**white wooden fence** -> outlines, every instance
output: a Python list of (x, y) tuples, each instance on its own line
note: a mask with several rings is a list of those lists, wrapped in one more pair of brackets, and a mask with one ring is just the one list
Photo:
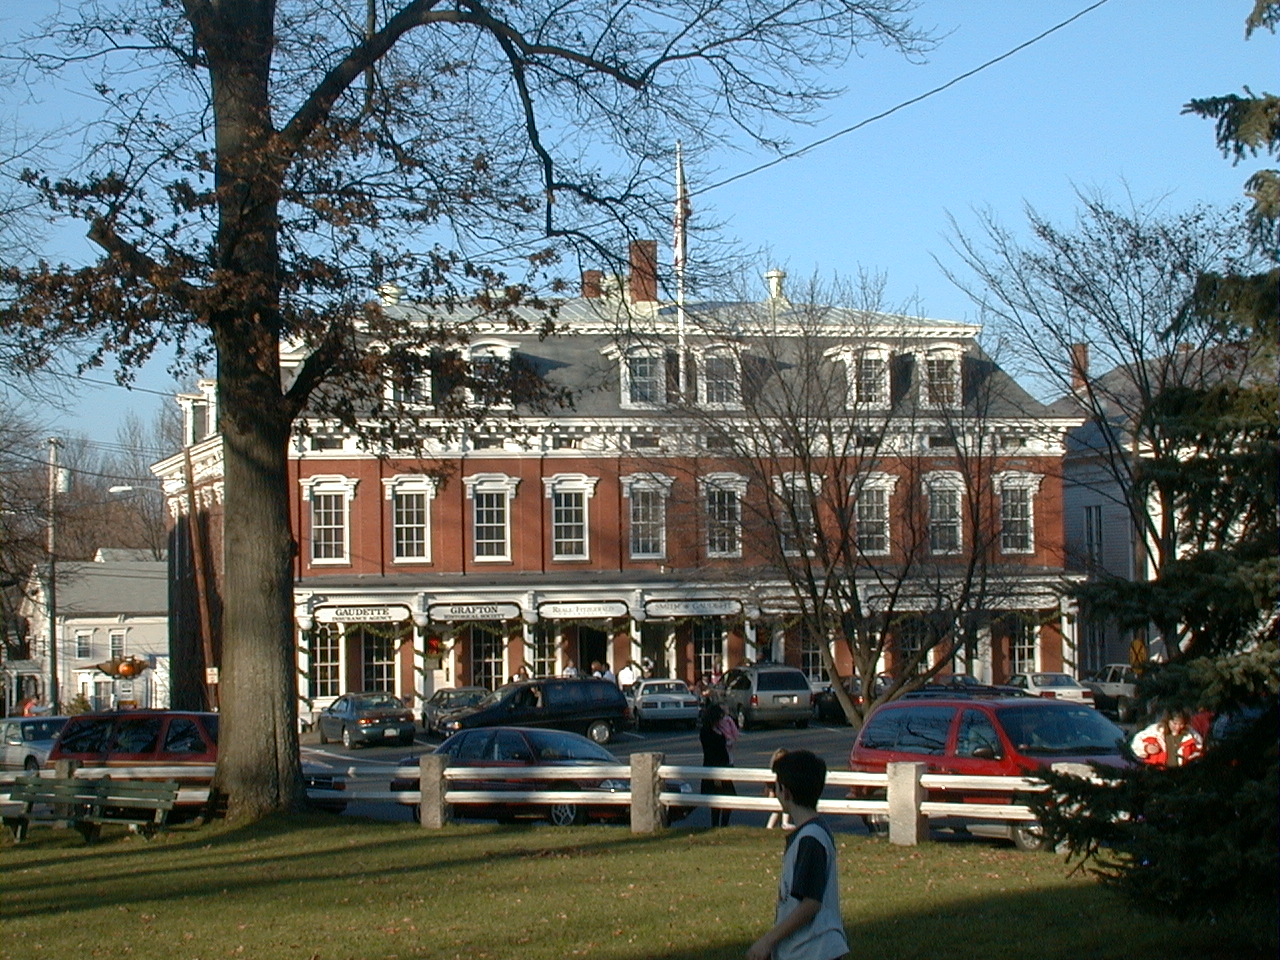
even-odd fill
[[(329, 778), (341, 789), (308, 788), (312, 800), (335, 802), (394, 802), (417, 807), (423, 827), (437, 827), (449, 821), (450, 805), (495, 802), (538, 805), (557, 803), (630, 806), (632, 832), (647, 833), (661, 829), (665, 820), (659, 807), (709, 808), (772, 812), (780, 810), (777, 799), (765, 795), (766, 786), (774, 782), (773, 771), (762, 768), (716, 768), (665, 764), (661, 754), (633, 754), (629, 765), (612, 764), (507, 768), (449, 766), (444, 755), (424, 754), (417, 768), (403, 768), (395, 775), (352, 768), (344, 772), (308, 771), (308, 776)], [(1045, 790), (1044, 782), (1029, 778), (925, 774), (923, 764), (890, 764), (887, 774), (829, 772), (827, 788), (846, 794), (853, 788), (867, 788), (883, 799), (820, 799), (818, 810), (828, 816), (874, 816), (888, 821), (890, 842), (912, 846), (927, 837), (927, 820), (932, 817), (1022, 823), (1034, 823), (1034, 814), (1025, 804), (1012, 802), (1015, 795)], [(213, 766), (79, 767), (74, 776), (177, 780), (190, 784), (180, 791), (179, 804), (197, 804), (206, 800)], [(494, 780), (497, 776), (505, 783), (523, 780), (572, 780), (613, 781), (614, 789), (560, 790), (463, 790), (452, 785), (458, 781)], [(929, 801), (926, 792), (992, 794), (992, 802)], [(731, 780), (740, 792), (736, 795), (698, 793), (702, 779)], [(415, 773), (426, 789), (392, 791), (391, 779), (414, 779)], [(0, 773), (0, 805), (8, 801), (7, 786), (21, 773)], [(681, 780), (693, 788), (687, 793), (669, 788)]]

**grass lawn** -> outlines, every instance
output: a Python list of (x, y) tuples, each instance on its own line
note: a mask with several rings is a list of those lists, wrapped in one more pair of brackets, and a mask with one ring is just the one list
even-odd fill
[[(357, 960), (432, 958), (559, 960), (572, 957), (695, 960), (738, 957), (771, 920), (782, 839), (778, 832), (746, 828), (637, 837), (618, 827), (583, 828), (456, 826), (432, 833), (416, 826), (321, 816), (273, 820), (250, 827), (176, 827), (150, 843), (118, 831), (87, 847), (74, 832), (35, 829), (27, 843), (0, 847), (0, 957), (16, 960), (86, 960), (90, 958)], [(1098, 958), (1189, 960), (1248, 957), (1216, 933), (1140, 915), (1086, 876), (1071, 876), (1061, 857), (1021, 853), (981, 841), (903, 848), (862, 836), (838, 836), (844, 916), (854, 959), (967, 958), (1032, 960)]]

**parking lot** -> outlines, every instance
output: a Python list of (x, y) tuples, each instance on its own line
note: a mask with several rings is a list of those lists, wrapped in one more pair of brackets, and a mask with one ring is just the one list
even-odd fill
[[(766, 767), (775, 749), (809, 749), (825, 759), (831, 770), (847, 770), (853, 735), (850, 727), (814, 723), (804, 730), (791, 727), (765, 727), (749, 729), (742, 734), (733, 751), (735, 765), (741, 767)], [(302, 734), (302, 760), (309, 769), (322, 769), (340, 772), (353, 769), (374, 777), (384, 770), (388, 777), (402, 758), (433, 750), (442, 740), (419, 733), (414, 746), (374, 746), (347, 750), (339, 744), (320, 745), (316, 732)], [(624, 762), (635, 752), (655, 752), (663, 754), (665, 762), (678, 765), (701, 765), (702, 753), (697, 731), (674, 727), (670, 729), (646, 729), (643, 733), (620, 731), (606, 748)], [(361, 803), (350, 804), (346, 814), (392, 820), (409, 820), (408, 807), (392, 803)], [(709, 811), (700, 808), (677, 826), (682, 829), (709, 827)], [(764, 826), (768, 815), (738, 810), (732, 817), (735, 824)], [(832, 826), (848, 831), (863, 832), (862, 823), (855, 818), (838, 818)]]

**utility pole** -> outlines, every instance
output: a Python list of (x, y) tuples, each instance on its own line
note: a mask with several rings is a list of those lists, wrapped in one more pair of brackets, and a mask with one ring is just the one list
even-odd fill
[(59, 439), (51, 436), (48, 441), (48, 506), (47, 529), (48, 579), (46, 592), (49, 634), (49, 702), (52, 715), (60, 715), (60, 689), (58, 667), (58, 640), (56, 584), (57, 579), (56, 562), (56, 499), (60, 484), (58, 457)]

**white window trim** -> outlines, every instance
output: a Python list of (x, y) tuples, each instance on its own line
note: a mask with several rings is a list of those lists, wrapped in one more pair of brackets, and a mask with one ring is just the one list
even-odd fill
[[(956, 409), (963, 404), (962, 387), (962, 372), (964, 351), (959, 345), (951, 344), (931, 346), (918, 354), (919, 376), (918, 396), (920, 405), (925, 408), (936, 409)], [(929, 360), (950, 360), (954, 363), (952, 386), (953, 402), (949, 404), (935, 403), (930, 400), (930, 392), (931, 381), (928, 374), (928, 364)]]
[[(633, 346), (619, 353), (619, 363), (621, 390), (620, 401), (622, 409), (635, 410), (651, 410), (662, 409), (666, 404), (666, 385), (667, 377), (665, 348), (657, 346)], [(657, 360), (658, 366), (657, 378), (661, 393), (661, 399), (657, 402), (640, 402), (631, 400), (631, 378), (630, 361), (638, 356)]]
[[(432, 562), (432, 534), (433, 528), (430, 503), (435, 499), (438, 491), (438, 481), (433, 477), (411, 474), (393, 476), (382, 480), (385, 500), (392, 504), (390, 520), (391, 550), (393, 564), (423, 564)], [(397, 494), (420, 494), (425, 494), (428, 502), (426, 518), (425, 543), (425, 554), (421, 557), (397, 557), (395, 551), (395, 527), (394, 502)]]
[[(891, 397), (890, 387), (892, 351), (888, 344), (881, 343), (871, 343), (859, 346), (846, 345), (829, 349), (824, 353), (824, 357), (846, 365), (846, 397), (845, 402), (847, 410), (870, 411), (883, 411), (889, 409)], [(883, 365), (879, 396), (875, 401), (861, 401), (858, 397), (858, 362), (863, 359), (873, 359), (882, 361)]]
[[(474, 377), (475, 373), (474, 366), (477, 360), (485, 358), (496, 358), (509, 365), (518, 346), (515, 342), (492, 338), (486, 338), (474, 342), (467, 347), (466, 356), (470, 374)], [(506, 396), (503, 400), (489, 404), (489, 409), (500, 410), (511, 409), (514, 405), (510, 397)], [(482, 402), (482, 398), (477, 398), (472, 390), (467, 390), (467, 399), (472, 404)]]
[(932, 495), (935, 490), (955, 491), (958, 495), (957, 505), (958, 511), (957, 524), (957, 540), (955, 549), (935, 551), (930, 548), (929, 553), (935, 556), (953, 556), (962, 553), (964, 549), (964, 517), (966, 488), (962, 474), (958, 471), (948, 470), (926, 472), (922, 481), (922, 491), (928, 502), (929, 515), (925, 533), (932, 540)]
[[(591, 559), (590, 525), (590, 502), (593, 498), (599, 478), (579, 473), (563, 473), (543, 478), (545, 499), (552, 501), (552, 515), (550, 519), (550, 529), (552, 545), (552, 559), (557, 561), (572, 562), (585, 562)], [(561, 554), (555, 551), (556, 538), (555, 533), (554, 498), (556, 494), (574, 492), (583, 493), (583, 552), (579, 554)]]
[[(742, 393), (742, 373), (741, 360), (737, 353), (726, 347), (704, 347), (693, 352), (699, 367), (697, 379), (697, 396), (699, 407), (710, 410), (743, 410)], [(707, 399), (707, 390), (708, 378), (706, 374), (706, 361), (713, 358), (718, 359), (728, 359), (732, 364), (734, 372), (734, 399), (727, 402), (712, 402)]]
[[(793, 496), (796, 491), (803, 491), (806, 495), (811, 492), (815, 500), (820, 499), (825, 476), (818, 474), (807, 474), (797, 471), (793, 471), (771, 477), (772, 486), (776, 496), (785, 503), (789, 493)], [(803, 551), (795, 549), (783, 549), (785, 556), (801, 556)], [(790, 518), (785, 514), (779, 517), (779, 539), (781, 542), (784, 531), (780, 528), (782, 523)], [(815, 527), (818, 521), (815, 508), (810, 515), (809, 523)], [(812, 501), (808, 506), (815, 507)]]
[(309, 542), (309, 565), (317, 566), (349, 565), (351, 552), (351, 533), (350, 510), (359, 480), (341, 475), (316, 475), (299, 480), (304, 499), (311, 503), (317, 495), (341, 495), (343, 499), (343, 556), (333, 558), (315, 558), (314, 553), (314, 514), (309, 518), (313, 534)]
[[(620, 481), (623, 499), (631, 500), (633, 491), (646, 491), (659, 493), (664, 501), (669, 500), (674, 480), (669, 475), (646, 473), (621, 476)], [(666, 555), (667, 539), (665, 516), (661, 535), (661, 549), (655, 553), (636, 553), (631, 550), (631, 542), (630, 529), (628, 529), (628, 555), (630, 559), (643, 560), (665, 559)]]
[(855, 545), (859, 532), (857, 528), (857, 507), (860, 493), (873, 490), (884, 491), (886, 499), (885, 540), (886, 545), (884, 550), (869, 550), (861, 552), (868, 556), (888, 556), (892, 551), (892, 507), (890, 501), (893, 496), (900, 478), (895, 474), (877, 471), (854, 479), (851, 483), (850, 493), (854, 501), (854, 531)]
[[(1036, 511), (1035, 504), (1043, 479), (1043, 475), (1019, 471), (1007, 471), (996, 474), (994, 481), (1002, 499), (1001, 512), (1002, 527), (1001, 540), (1001, 552), (1010, 555), (1030, 555), (1036, 552)], [(1004, 547), (1003, 538), (1003, 497), (1005, 489), (1019, 489), (1028, 491), (1028, 546), (1024, 548), (1010, 549)]]
[(501, 555), (492, 555), (480, 556), (476, 554), (474, 537), (475, 527), (474, 506), (470, 520), (472, 543), (471, 557), (473, 563), (510, 562), (512, 550), (511, 535), (512, 506), (521, 479), (500, 473), (481, 473), (462, 478), (468, 500), (474, 500), (476, 492), (487, 493), (500, 492), (506, 494), (506, 507), (504, 519), (505, 552)]
[(731, 490), (738, 495), (738, 515), (737, 548), (732, 551), (714, 551), (710, 549), (709, 538), (707, 544), (707, 557), (712, 558), (738, 558), (742, 556), (742, 505), (745, 498), (748, 482), (746, 478), (734, 473), (712, 473), (699, 478), (700, 499), (705, 508), (707, 494), (712, 490)]

